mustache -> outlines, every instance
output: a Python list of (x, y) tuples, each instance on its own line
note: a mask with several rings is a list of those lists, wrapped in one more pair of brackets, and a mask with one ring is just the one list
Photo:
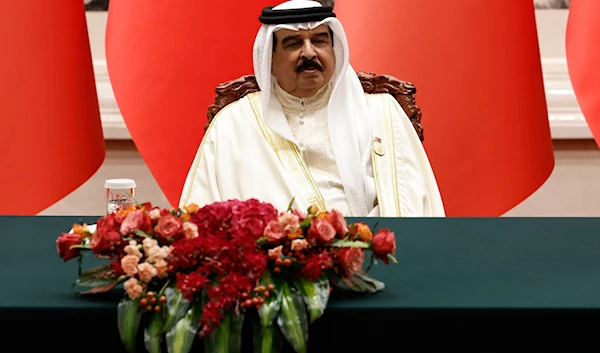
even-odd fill
[(323, 71), (323, 67), (317, 62), (313, 60), (305, 59), (304, 59), (297, 68), (296, 71), (298, 73), (304, 70), (306, 70), (315, 69), (319, 71)]

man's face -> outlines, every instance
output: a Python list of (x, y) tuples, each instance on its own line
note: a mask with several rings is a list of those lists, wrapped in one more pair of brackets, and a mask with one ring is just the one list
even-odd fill
[(272, 57), (272, 74), (276, 77), (279, 84), (286, 92), (298, 97), (310, 97), (330, 81), (335, 69), (335, 57), (332, 38), (328, 26), (324, 24), (311, 30), (302, 30), (296, 31), (281, 29), (274, 34), (276, 43)]

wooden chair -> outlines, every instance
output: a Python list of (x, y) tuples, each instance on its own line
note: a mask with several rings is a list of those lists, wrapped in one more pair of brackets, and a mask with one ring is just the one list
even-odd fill
[[(373, 73), (368, 74), (363, 72), (357, 73), (365, 93), (371, 94), (376, 93), (386, 93), (390, 94), (395, 98), (406, 113), (422, 142), (424, 141), (423, 127), (421, 125), (421, 110), (416, 104), (415, 99), (416, 89), (413, 84), (398, 79), (389, 75), (377, 75)], [(215, 102), (208, 107), (208, 122), (205, 127), (206, 130), (219, 111), (227, 105), (240, 99), (246, 95), (260, 90), (254, 76), (252, 75), (246, 75), (236, 79), (225, 83), (219, 84), (216, 88)]]

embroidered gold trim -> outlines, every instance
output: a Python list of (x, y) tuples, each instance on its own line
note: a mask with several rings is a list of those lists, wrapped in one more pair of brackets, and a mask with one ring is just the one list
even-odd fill
[(392, 182), (392, 187), (394, 199), (394, 203), (396, 211), (395, 213), (399, 216), (401, 216), (401, 210), (399, 198), (398, 182), (397, 177), (396, 159), (395, 154), (395, 147), (393, 135), (393, 130), (392, 117), (390, 111), (390, 105), (385, 103), (384, 113), (386, 125), (387, 139), (387, 151), (390, 151), (388, 156), (390, 165)]
[(269, 128), (264, 121), (258, 94), (254, 93), (247, 96), (253, 110), (258, 123), (265, 137), (277, 155), (284, 168), (288, 171), (300, 186), (307, 198), (309, 205), (317, 204), (320, 210), (327, 211), (327, 207), (323, 197), (318, 189), (314, 180), (303, 160), (299, 151), (296, 145), (276, 134)]
[(400, 216), (397, 181), (392, 124), (388, 105), (383, 106), (384, 102), (381, 95), (372, 95), (368, 101), (375, 100), (372, 104), (369, 104), (372, 115), (373, 137), (371, 154), (379, 207), (380, 217)]

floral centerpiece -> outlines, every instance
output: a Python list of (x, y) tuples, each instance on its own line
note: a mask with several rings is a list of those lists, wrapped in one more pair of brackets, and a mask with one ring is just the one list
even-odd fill
[[(125, 293), (118, 305), (117, 323), (121, 339), (128, 351), (136, 351), (136, 343), (142, 328), (146, 351), (152, 352), (188, 352), (197, 336), (203, 339), (205, 352), (239, 352), (241, 347), (241, 328), (245, 317), (253, 316), (255, 352), (277, 352), (285, 338), (297, 353), (307, 352), (308, 326), (324, 314), (332, 287), (344, 285), (355, 291), (372, 293), (384, 289), (384, 284), (368, 276), (368, 269), (379, 260), (387, 264), (395, 260), (395, 236), (389, 229), (382, 229), (374, 233), (366, 223), (350, 223), (337, 211), (320, 212), (314, 205), (305, 213), (291, 208), (281, 213), (270, 204), (252, 200), (217, 202), (201, 208), (193, 204), (177, 210), (154, 207), (149, 203), (138, 204), (100, 218), (93, 233), (86, 224), (74, 224), (72, 233), (63, 233), (56, 241), (58, 254), (65, 261), (79, 259), (79, 275), (75, 285), (90, 287), (84, 294), (107, 292), (122, 283)], [(107, 259), (106, 264), (82, 270), (82, 260), (85, 251), (91, 252), (94, 257)], [(367, 251), (371, 253), (369, 267), (363, 270)]]

